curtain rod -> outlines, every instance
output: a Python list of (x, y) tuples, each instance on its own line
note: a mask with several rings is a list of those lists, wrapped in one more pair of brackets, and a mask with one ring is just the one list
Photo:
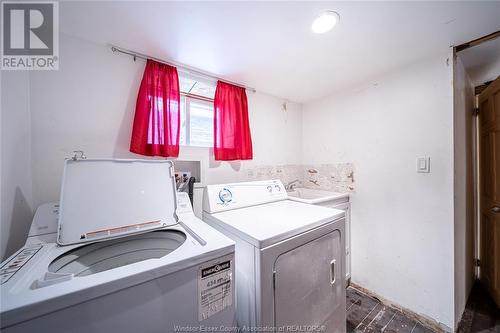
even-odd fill
[(190, 74), (211, 80), (216, 80), (231, 84), (238, 86), (255, 93), (256, 89), (218, 77), (214, 75), (204, 71), (178, 63), (172, 61), (168, 61), (150, 56), (112, 45), (110, 45), (112, 52), (116, 53), (116, 52), (128, 55), (133, 57), (134, 61), (138, 58), (145, 60), (149, 59), (175, 67), (181, 71)]

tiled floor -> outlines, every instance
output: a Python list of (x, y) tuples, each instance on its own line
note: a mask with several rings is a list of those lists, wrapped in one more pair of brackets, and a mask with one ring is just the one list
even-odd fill
[(434, 331), (407, 317), (400, 311), (384, 305), (378, 300), (368, 296), (351, 287), (347, 289), (347, 333), (370, 332), (380, 332), (391, 333), (395, 332), (408, 333), (433, 333)]
[[(391, 333), (395, 332), (408, 333), (433, 333), (434, 331), (407, 317), (400, 311), (383, 305), (379, 300), (368, 296), (350, 286), (347, 290), (347, 333), (370, 332), (378, 332)], [(474, 287), (468, 300), (467, 305), (457, 331), (457, 333), (500, 333), (500, 311), (493, 301), (484, 290), (478, 282)]]
[(471, 292), (457, 332), (460, 333), (500, 333), (500, 310), (484, 289), (479, 283), (476, 283)]

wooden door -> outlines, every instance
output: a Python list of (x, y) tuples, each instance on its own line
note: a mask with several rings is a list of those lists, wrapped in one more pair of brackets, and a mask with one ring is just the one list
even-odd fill
[(500, 307), (500, 76), (482, 92), (479, 97), (479, 123), (480, 127), (479, 156), (480, 184), (480, 202), (481, 256), (480, 273), (481, 279), (485, 286), (489, 289), (491, 295)]

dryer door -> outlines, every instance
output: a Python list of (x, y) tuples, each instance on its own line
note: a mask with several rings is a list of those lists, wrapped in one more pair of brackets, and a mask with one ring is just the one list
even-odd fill
[(345, 332), (345, 301), (343, 252), (341, 246), (340, 231), (336, 230), (279, 256), (275, 262), (274, 289), (275, 325), (278, 329), (283, 326), (324, 326), (324, 332)]

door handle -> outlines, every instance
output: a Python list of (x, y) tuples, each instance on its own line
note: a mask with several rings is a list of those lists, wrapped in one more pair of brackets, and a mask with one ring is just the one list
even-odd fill
[(499, 206), (495, 206), (490, 210), (494, 213), (500, 213), (500, 208)]
[(335, 284), (336, 280), (336, 274), (335, 269), (336, 263), (336, 259), (333, 259), (330, 263), (330, 284), (333, 286)]

